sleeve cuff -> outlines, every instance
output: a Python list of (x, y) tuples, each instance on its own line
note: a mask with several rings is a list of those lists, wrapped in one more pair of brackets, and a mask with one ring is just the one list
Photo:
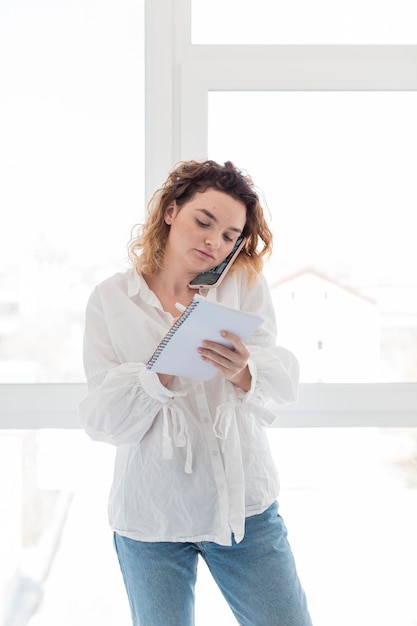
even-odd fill
[(235, 387), (236, 394), (238, 399), (244, 403), (251, 402), (257, 384), (258, 372), (257, 367), (255, 362), (250, 358), (247, 363), (251, 376), (251, 384), (250, 389), (246, 392), (238, 387)]
[(139, 373), (139, 381), (145, 393), (149, 395), (152, 398), (164, 404), (168, 403), (170, 399), (180, 396), (187, 395), (182, 391), (173, 391), (164, 386), (161, 382), (157, 373), (144, 367)]

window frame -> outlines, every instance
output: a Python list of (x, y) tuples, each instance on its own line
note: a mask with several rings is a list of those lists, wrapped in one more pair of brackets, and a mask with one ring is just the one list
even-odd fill
[[(417, 385), (412, 383), (368, 384), (342, 383), (301, 383), (297, 403), (282, 406), (277, 413), (277, 420), (273, 427), (282, 428), (343, 427), (375, 427), (400, 428), (417, 426)], [(50, 383), (34, 384), (1, 384), (0, 429), (18, 430), (47, 428), (70, 429), (80, 428), (78, 405), (87, 392), (87, 386), (82, 383)]]
[[(207, 158), (208, 96), (210, 91), (344, 90), (349, 91), (374, 90), (417, 91), (417, 45), (360, 46), (243, 45), (191, 45), (191, 0), (145, 0), (145, 201), (160, 186), (174, 163), (182, 159)], [(281, 409), (277, 426), (302, 427), (338, 426), (417, 427), (417, 383), (357, 384), (301, 384), (298, 403)], [(87, 389), (83, 383), (21, 384), (0, 384), (0, 429), (79, 428), (78, 404)]]

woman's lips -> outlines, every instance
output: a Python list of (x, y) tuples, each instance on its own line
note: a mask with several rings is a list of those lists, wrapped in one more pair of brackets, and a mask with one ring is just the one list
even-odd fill
[(196, 251), (202, 258), (207, 259), (214, 260), (214, 256), (210, 253), (203, 250), (197, 249), (196, 250)]

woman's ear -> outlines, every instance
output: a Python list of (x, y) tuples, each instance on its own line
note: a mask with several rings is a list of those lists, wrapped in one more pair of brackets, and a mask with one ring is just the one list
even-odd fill
[(176, 205), (175, 201), (173, 201), (170, 205), (169, 204), (165, 210), (164, 219), (164, 220), (166, 224), (171, 225), (172, 221), (173, 218), (175, 213)]

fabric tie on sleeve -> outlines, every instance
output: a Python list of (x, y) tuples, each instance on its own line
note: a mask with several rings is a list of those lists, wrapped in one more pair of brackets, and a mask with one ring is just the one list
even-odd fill
[(172, 459), (173, 455), (173, 443), (178, 448), (186, 446), (186, 453), (185, 472), (189, 474), (193, 473), (192, 468), (192, 451), (189, 431), (184, 413), (176, 407), (173, 400), (163, 405), (163, 439), (162, 446), (164, 459)]

